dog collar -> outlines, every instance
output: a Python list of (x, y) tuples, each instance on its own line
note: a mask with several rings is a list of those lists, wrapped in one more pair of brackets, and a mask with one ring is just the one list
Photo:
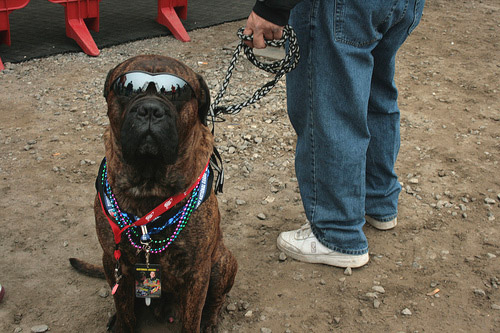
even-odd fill
[[(178, 194), (168, 199), (144, 216), (140, 218), (132, 214), (124, 212), (120, 209), (107, 178), (107, 168), (106, 159), (104, 158), (101, 164), (98, 176), (96, 180), (96, 187), (101, 207), (112, 229), (116, 246), (114, 256), (117, 262), (122, 254), (119, 248), (122, 234), (126, 231), (129, 239), (134, 247), (140, 248), (144, 247), (133, 240), (132, 234), (137, 235), (137, 227), (143, 227), (150, 223), (155, 226), (150, 228), (150, 232), (143, 233), (140, 243), (150, 242), (152, 234), (158, 233), (168, 226), (177, 223), (177, 227), (171, 236), (165, 240), (161, 241), (153, 241), (153, 246), (150, 250), (151, 253), (158, 253), (164, 251), (177, 237), (186, 224), (192, 212), (200, 206), (208, 197), (211, 191), (211, 185), (213, 176), (208, 163), (205, 167), (195, 183), (186, 191)], [(185, 199), (189, 194), (190, 196), (185, 205), (175, 214), (170, 213), (170, 209)], [(162, 221), (165, 223), (161, 226)]]

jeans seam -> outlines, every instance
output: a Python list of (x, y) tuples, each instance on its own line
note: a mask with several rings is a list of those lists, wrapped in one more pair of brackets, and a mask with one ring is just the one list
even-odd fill
[(407, 33), (409, 36), (418, 25), (419, 22), (417, 10), (419, 8), (421, 0), (416, 0), (414, 4), (413, 15), (412, 23), (408, 29)]
[[(408, 8), (409, 4), (409, 0), (406, 0), (405, 3), (405, 7), (402, 14), (400, 16), (399, 20), (398, 20), (391, 25), (388, 30), (389, 30), (395, 26), (400, 22), (401, 22), (407, 13)], [(397, 5), (397, 0), (394, 4), (393, 8), (392, 8), (390, 13), (382, 23), (382, 24), (388, 21), (391, 16), (392, 16)]]
[[(309, 109), (311, 110), (309, 114), (311, 125), (310, 141), (311, 147), (311, 159), (313, 192), (311, 210), (311, 220), (314, 221), (317, 203), (317, 189), (316, 174), (315, 147), (314, 132), (313, 99), (312, 88), (313, 90), (313, 77), (312, 72), (313, 68), (312, 63), (312, 52), (310, 52), (308, 57), (309, 75), (308, 82), (309, 104), (310, 102)], [(313, 22), (317, 11), (318, 1), (314, 1), (309, 21), (311, 26), (310, 29), (311, 33), (310, 46), (310, 50), (314, 49), (313, 44), (316, 41), (313, 37), (313, 32), (315, 28)]]
[(388, 217), (380, 218), (373, 216), (369, 214), (366, 214), (370, 217), (378, 221), (379, 222), (383, 222), (383, 223), (392, 221), (393, 220), (397, 217), (398, 213), (396, 212), (395, 214), (391, 215)]
[(314, 235), (319, 242), (323, 245), (329, 249), (334, 251), (337, 252), (350, 255), (361, 255), (369, 252), (369, 249), (370, 248), (366, 247), (362, 249), (354, 250), (350, 250), (342, 249), (334, 245), (332, 245), (326, 242), (325, 239), (318, 234), (314, 225), (310, 224), (311, 225), (311, 229)]

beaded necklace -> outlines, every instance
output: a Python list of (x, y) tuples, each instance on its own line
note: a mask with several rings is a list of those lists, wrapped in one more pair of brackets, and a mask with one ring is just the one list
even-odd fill
[[(138, 226), (132, 226), (140, 218), (132, 214), (128, 213), (121, 210), (109, 183), (107, 176), (107, 165), (105, 160), (103, 160), (102, 171), (97, 181), (100, 183), (104, 199), (104, 206), (110, 217), (113, 218), (120, 229), (130, 226), (126, 231), (129, 240), (132, 246), (138, 249), (144, 249), (144, 244), (148, 244), (148, 251), (151, 253), (160, 253), (166, 250), (175, 240), (188, 222), (192, 213), (204, 200), (207, 193), (207, 185), (210, 174), (209, 168), (207, 168), (199, 183), (194, 187), (189, 198), (184, 206), (174, 215), (168, 219), (167, 218), (161, 226), (151, 227), (149, 231), (145, 226), (141, 226), (143, 233), (141, 236), (138, 232)], [(157, 235), (167, 227), (176, 224), (175, 231), (167, 238), (152, 239), (151, 235)], [(162, 214), (153, 219), (148, 223), (161, 222)]]

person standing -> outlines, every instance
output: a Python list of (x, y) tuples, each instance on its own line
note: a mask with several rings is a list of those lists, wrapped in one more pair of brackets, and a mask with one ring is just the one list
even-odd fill
[(283, 27), (288, 22), (296, 32), (300, 49), (300, 61), (296, 69), (287, 74), (287, 107), (290, 120), (297, 134), (295, 168), (307, 223), (297, 230), (282, 232), (277, 239), (277, 247), (290, 257), (304, 262), (325, 264), (340, 267), (361, 267), (369, 261), (368, 243), (362, 228), (365, 222), (380, 230), (388, 230), (397, 226), (398, 198), (401, 189), (394, 168), (400, 145), (400, 113), (397, 102), (398, 93), (394, 80), (397, 51), (420, 22), (425, 0), (258, 0), (247, 20), (244, 34), (253, 36), (253, 41), (246, 44), (252, 47), (265, 48), (265, 39), (280, 39)]

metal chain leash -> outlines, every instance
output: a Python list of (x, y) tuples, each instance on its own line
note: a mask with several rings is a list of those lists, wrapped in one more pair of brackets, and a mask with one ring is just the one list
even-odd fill
[[(255, 56), (252, 48), (246, 45), (243, 41), (251, 41), (253, 36), (243, 35), (244, 28), (240, 28), (237, 33), (238, 37), (241, 39), (234, 52), (228, 68), (227, 73), (219, 92), (210, 107), (209, 114), (212, 119), (212, 124), (221, 113), (228, 114), (236, 114), (243, 108), (256, 102), (266, 95), (284, 75), (294, 69), (297, 65), (299, 61), (299, 48), (295, 32), (291, 26), (285, 25), (283, 31), (283, 37), (279, 40), (266, 41), (267, 46), (282, 47), (288, 39), (289, 44), (287, 52), (284, 58), (278, 61), (270, 63), (264, 63), (258, 60)], [(248, 60), (257, 67), (275, 75), (274, 79), (268, 82), (258, 89), (254, 93), (249, 99), (241, 103), (227, 106), (218, 106), (225, 93), (237, 61), (242, 49), (243, 49)]]
[[(267, 46), (282, 47), (288, 39), (289, 43), (287, 53), (283, 59), (272, 63), (264, 63), (257, 60), (251, 47), (247, 46), (243, 41), (252, 41), (252, 36), (243, 35), (244, 28), (240, 28), (237, 33), (238, 37), (241, 39), (234, 52), (224, 80), (219, 92), (210, 107), (209, 112), (212, 122), (212, 133), (214, 133), (216, 118), (221, 121), (225, 120), (220, 115), (221, 113), (226, 114), (236, 114), (243, 108), (256, 102), (266, 95), (276, 84), (280, 80), (282, 76), (294, 69), (297, 65), (300, 57), (299, 52), (299, 48), (295, 32), (290, 25), (286, 25), (283, 30), (283, 35), (280, 40), (266, 41)], [(242, 49), (243, 49), (248, 60), (257, 67), (275, 75), (274, 79), (268, 82), (260, 88), (246, 101), (238, 104), (227, 106), (218, 106), (225, 93), (237, 61)], [(223, 192), (224, 176), (224, 170), (221, 157), (215, 146), (210, 161), (210, 165), (217, 173), (215, 180), (215, 193)]]

